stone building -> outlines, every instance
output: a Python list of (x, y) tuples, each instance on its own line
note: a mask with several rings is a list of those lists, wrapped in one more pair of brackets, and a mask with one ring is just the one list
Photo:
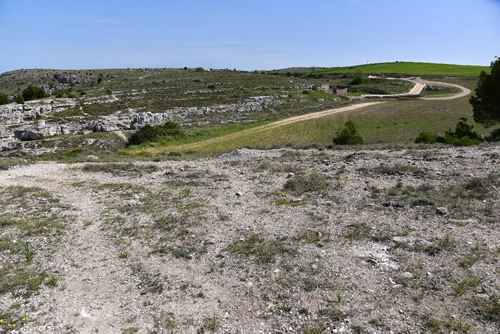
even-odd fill
[(348, 91), (348, 88), (345, 88), (331, 87), (327, 84), (323, 84), (322, 86), (321, 84), (320, 90), (334, 95), (341, 96), (346, 96)]

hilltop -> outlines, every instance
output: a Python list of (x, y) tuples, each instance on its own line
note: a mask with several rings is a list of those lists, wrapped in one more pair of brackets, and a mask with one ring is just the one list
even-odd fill
[(486, 66), (460, 65), (416, 62), (394, 62), (390, 63), (380, 63), (342, 67), (316, 69), (313, 73), (354, 73), (358, 71), (374, 74), (395, 74), (418, 75), (447, 76), (478, 76), (482, 71), (489, 72), (490, 68)]

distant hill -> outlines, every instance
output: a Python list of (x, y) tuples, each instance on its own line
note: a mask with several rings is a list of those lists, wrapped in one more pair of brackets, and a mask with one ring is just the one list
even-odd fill
[(368, 74), (387, 73), (401, 74), (418, 75), (435, 75), (458, 76), (478, 76), (483, 71), (489, 72), (489, 66), (458, 65), (429, 63), (413, 62), (393, 62), (391, 63), (380, 63), (342, 67), (317, 69), (312, 72), (316, 74), (337, 73), (352, 73), (360, 70), (364, 73)]

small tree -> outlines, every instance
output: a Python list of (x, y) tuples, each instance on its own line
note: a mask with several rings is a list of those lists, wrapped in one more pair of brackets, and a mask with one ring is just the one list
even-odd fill
[(483, 71), (480, 74), (475, 92), (476, 96), (472, 96), (469, 101), (473, 108), (473, 113), (474, 121), (481, 124), (486, 127), (489, 127), (500, 123), (500, 58), (497, 57), (496, 60), (491, 63), (491, 73), (489, 74)]
[(336, 133), (333, 139), (333, 143), (337, 145), (354, 145), (363, 144), (364, 142), (361, 136), (358, 131), (357, 125), (352, 121), (347, 121), (343, 128), (339, 128)]
[(41, 88), (36, 86), (30, 86), (23, 90), (22, 95), (24, 99), (24, 100), (28, 101), (45, 97), (47, 96), (44, 89)]

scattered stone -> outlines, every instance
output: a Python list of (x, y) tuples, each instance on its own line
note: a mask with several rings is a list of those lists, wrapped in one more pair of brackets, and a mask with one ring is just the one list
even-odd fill
[(447, 215), (448, 213), (448, 211), (446, 207), (437, 207), (436, 209), (436, 213), (442, 215)]
[(244, 195), (240, 192), (236, 192), (236, 196), (240, 197)]
[(400, 236), (401, 237), (396, 236), (398, 237), (393, 237), (392, 240), (396, 245), (401, 244), (411, 247), (420, 247), (425, 248), (433, 246), (432, 242), (430, 242), (424, 239), (414, 237)]
[(401, 277), (408, 279), (411, 279), (415, 276), (411, 273), (409, 272), (405, 272), (401, 274)]

